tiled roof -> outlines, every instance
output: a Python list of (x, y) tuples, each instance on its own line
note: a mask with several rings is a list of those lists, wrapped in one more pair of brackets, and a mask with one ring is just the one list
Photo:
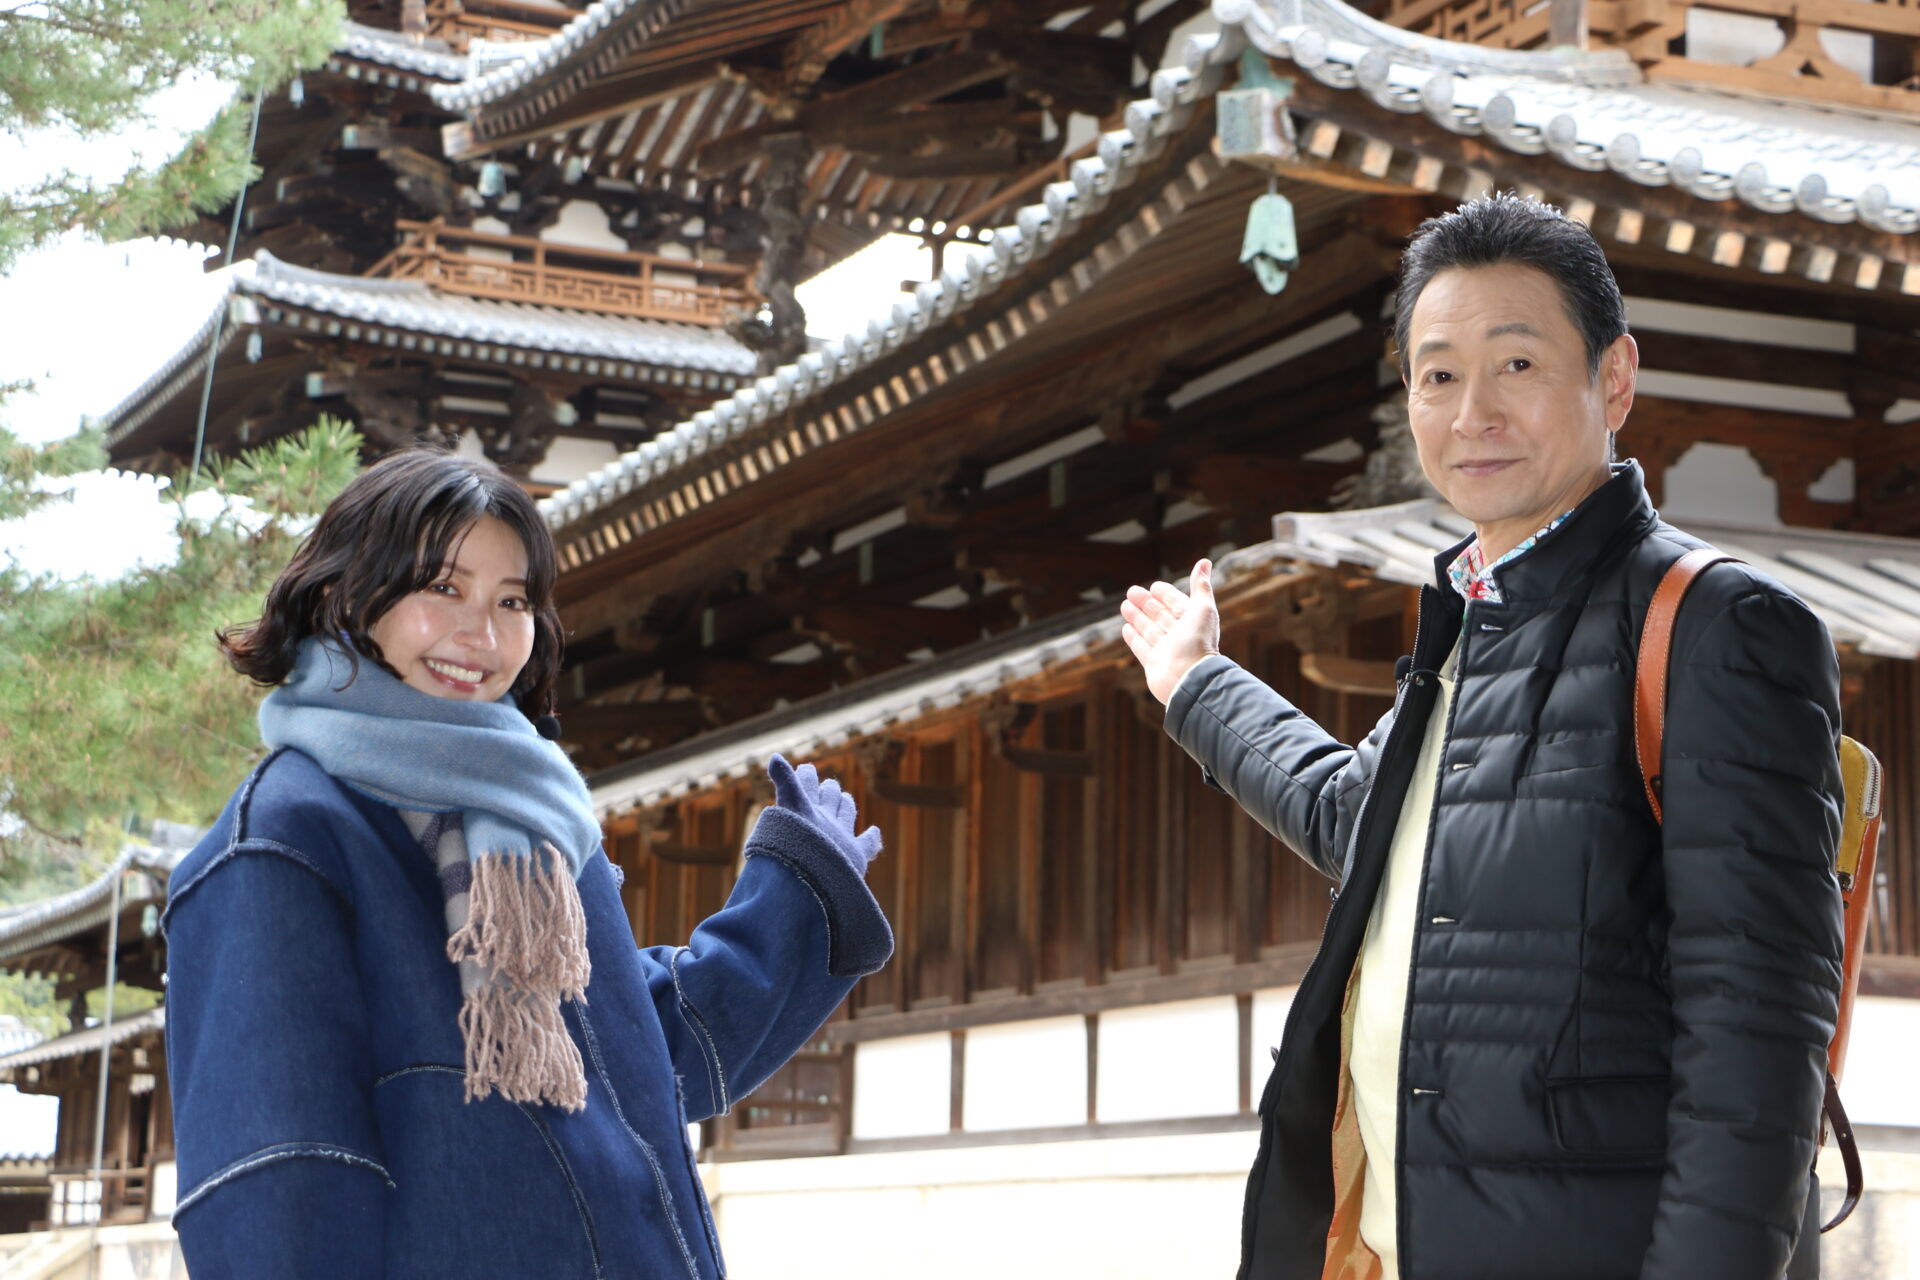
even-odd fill
[(121, 904), (164, 898), (164, 882), (182, 856), (182, 852), (135, 847), (121, 854), (105, 873), (87, 885), (58, 896), (0, 911), (0, 960), (18, 956), (106, 921), (111, 913), (115, 879), (129, 871), (146, 873), (137, 884), (122, 888)]
[(566, 67), (611, 34), (616, 36), (651, 18), (661, 22), (686, 6), (684, 0), (595, 0), (563, 28), (546, 39), (527, 42), (524, 56), (495, 65), (459, 83), (436, 86), (430, 91), (437, 104), (451, 111), (472, 111), (488, 105)]
[(753, 374), (755, 354), (719, 328), (606, 315), (531, 304), (486, 300), (436, 291), (423, 282), (345, 276), (289, 265), (262, 251), (256, 257), (256, 272), (236, 286), (271, 314), (274, 303), (400, 331), (439, 335), (471, 346), (529, 349), (668, 370), (703, 371), (737, 378)]
[[(234, 275), (230, 293), (219, 307), (235, 306), (224, 331), (223, 349), (244, 325), (266, 321), (398, 348), (601, 376), (725, 390), (753, 375), (755, 354), (723, 331), (704, 326), (612, 316), (520, 303), (486, 300), (439, 292), (420, 281), (375, 279), (322, 272), (283, 263), (264, 250), (256, 254), (252, 275)], [(202, 372), (218, 308), (178, 353), (107, 416), (109, 446), (128, 436), (171, 394), (175, 384)]]
[(54, 1060), (84, 1055), (146, 1034), (162, 1032), (165, 1026), (165, 1007), (157, 1006), (138, 1014), (116, 1020), (109, 1026), (95, 1026), (76, 1031), (0, 1057), (0, 1074)]
[(1097, 213), (1158, 153), (1156, 145), (1189, 123), (1192, 107), (1212, 95), (1238, 46), (1222, 46), (1210, 35), (1191, 38), (1184, 64), (1154, 73), (1151, 97), (1128, 105), (1124, 127), (1102, 136), (1097, 152), (1074, 163), (1070, 179), (1047, 185), (1041, 202), (1020, 209), (1012, 225), (995, 230), (990, 253), (977, 256), (918, 287), (910, 299), (897, 302), (889, 315), (831, 342), (753, 383), (540, 503), (548, 525), (558, 531), (645, 485), (681, 469), (870, 366), (928, 330), (983, 304)]
[(1182, 65), (1155, 74), (1152, 97), (1129, 105), (1125, 127), (1104, 137), (1098, 154), (1076, 164), (1071, 181), (1049, 185), (1044, 202), (1020, 210), (1016, 225), (996, 232), (993, 258), (951, 270), (868, 327), (776, 371), (542, 502), (549, 526), (563, 530), (644, 485), (693, 466), (710, 452), (821, 393), (999, 288), (1123, 186), (1157, 140), (1187, 121), (1187, 111), (1221, 86), (1224, 69), (1250, 46), (1291, 60), (1325, 83), (1361, 90), (1394, 112), (1424, 113), (1458, 134), (1487, 134), (1518, 153), (1550, 152), (1577, 169), (1613, 169), (1646, 186), (1674, 184), (1708, 201), (1737, 196), (1771, 212), (1802, 210), (1829, 222), (1858, 220), (1886, 230), (1913, 230), (1920, 205), (1920, 130), (1826, 109), (1782, 107), (1706, 90), (1649, 84), (1624, 53), (1515, 52), (1435, 40), (1377, 22), (1336, 0), (1214, 0), (1222, 33), (1190, 38)]
[(1880, 231), (1908, 234), (1920, 228), (1920, 127), (1827, 107), (1795, 106), (1671, 82), (1649, 83), (1623, 51), (1509, 51), (1433, 39), (1374, 20), (1338, 0), (1213, 0), (1214, 17), (1264, 53), (1288, 61), (1327, 86), (1358, 91), (1391, 112), (1422, 115), (1454, 133), (1483, 136), (1523, 156), (1546, 154), (1578, 170), (1612, 172), (1644, 186), (1675, 186), (1705, 201), (1737, 200), (1767, 213), (1798, 212), (1829, 223), (1860, 222)]
[(472, 70), (471, 60), (465, 55), (452, 52), (443, 40), (429, 39), (417, 41), (401, 33), (349, 21), (343, 24), (341, 35), (334, 49), (335, 60), (352, 59), (374, 63), (450, 83), (464, 79)]
[[(1798, 594), (1823, 619), (1836, 641), (1869, 655), (1909, 659), (1920, 658), (1920, 540), (1809, 529), (1744, 527), (1679, 520), (1684, 530), (1770, 575)], [(1431, 499), (1350, 512), (1282, 515), (1275, 521), (1275, 544), (1284, 555), (1309, 563), (1357, 565), (1386, 580), (1422, 585), (1434, 581), (1433, 557), (1472, 533), (1472, 526), (1445, 504)]]
[[(605, 816), (759, 772), (775, 751), (800, 760), (902, 723), (989, 697), (1012, 685), (1088, 657), (1114, 656), (1122, 653), (1117, 599), (1096, 604), (914, 664), (699, 737), (588, 778), (596, 811)], [(1285, 568), (1278, 544), (1262, 543), (1223, 556), (1215, 568), (1215, 585), (1224, 590)]]

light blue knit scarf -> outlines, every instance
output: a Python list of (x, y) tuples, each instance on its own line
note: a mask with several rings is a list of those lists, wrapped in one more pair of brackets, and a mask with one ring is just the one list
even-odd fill
[(339, 642), (309, 637), (289, 678), (264, 699), (258, 719), (266, 746), (299, 749), (346, 786), (396, 808), (462, 814), (472, 882), (461, 892), (448, 891), (449, 958), (477, 962), (485, 980), (465, 985), (460, 1021), (467, 1044), (468, 1098), (482, 1098), (495, 1088), (514, 1101), (545, 1102), (573, 1109), (585, 1104), (585, 1073), (560, 1011), (560, 1000), (582, 998), (590, 973), (576, 879), (602, 838), (584, 781), (557, 745), (541, 737), (509, 696), (493, 703), (439, 698), (413, 688), (367, 658), (359, 658), (357, 675)]

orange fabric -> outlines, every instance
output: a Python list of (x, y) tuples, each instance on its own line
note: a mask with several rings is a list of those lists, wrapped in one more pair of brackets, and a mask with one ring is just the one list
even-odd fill
[(1350, 975), (1342, 1019), (1340, 1082), (1331, 1137), (1334, 1205), (1328, 1233), (1323, 1280), (1382, 1280), (1382, 1262), (1360, 1237), (1360, 1225), (1366, 1161), (1359, 1125), (1352, 1103), (1352, 1083), (1349, 1067), (1356, 997), (1358, 985)]

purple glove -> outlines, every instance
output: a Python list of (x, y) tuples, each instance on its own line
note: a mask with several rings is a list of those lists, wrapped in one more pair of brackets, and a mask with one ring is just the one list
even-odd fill
[(776, 753), (768, 764), (768, 775), (774, 785), (777, 805), (808, 824), (826, 838), (861, 876), (882, 847), (882, 834), (876, 825), (856, 834), (857, 810), (853, 799), (832, 779), (821, 782), (813, 764), (802, 764), (797, 770), (782, 756)]

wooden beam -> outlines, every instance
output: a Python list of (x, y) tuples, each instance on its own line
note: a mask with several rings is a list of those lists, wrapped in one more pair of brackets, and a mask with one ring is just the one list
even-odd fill
[(791, 90), (804, 90), (819, 79), (829, 62), (865, 38), (875, 25), (889, 21), (914, 5), (912, 0), (848, 0), (832, 11), (827, 19), (808, 29), (789, 46), (783, 59)]
[(1301, 655), (1299, 664), (1302, 676), (1316, 686), (1338, 693), (1377, 696), (1392, 696), (1396, 689), (1395, 662), (1366, 660), (1332, 653), (1308, 653)]
[(940, 609), (865, 602), (819, 605), (794, 618), (793, 629), (838, 647), (847, 647), (878, 654), (903, 654), (925, 646), (938, 651), (980, 639), (980, 621), (971, 608)]
[(691, 731), (708, 726), (709, 717), (703, 704), (696, 699), (687, 698), (569, 707), (562, 719), (562, 741), (575, 742), (587, 738), (644, 735), (659, 731)]
[(731, 867), (737, 863), (741, 855), (739, 850), (729, 846), (697, 846), (661, 840), (644, 841), (644, 847), (651, 856), (676, 864), (700, 867)]

